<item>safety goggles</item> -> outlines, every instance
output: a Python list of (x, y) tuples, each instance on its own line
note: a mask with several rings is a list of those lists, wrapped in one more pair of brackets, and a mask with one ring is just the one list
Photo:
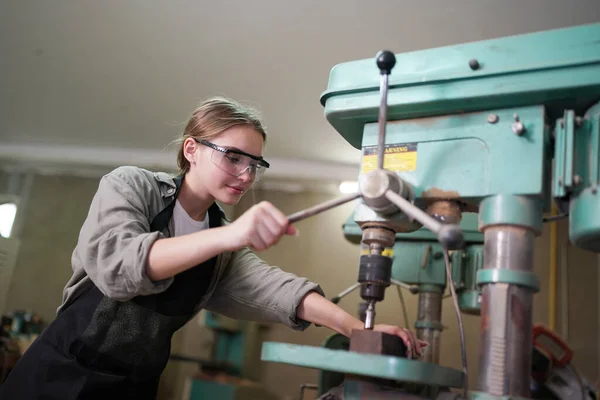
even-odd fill
[(253, 181), (258, 181), (263, 176), (265, 169), (271, 165), (262, 158), (245, 152), (238, 149), (225, 148), (204, 140), (193, 138), (196, 142), (212, 149), (211, 160), (219, 169), (235, 177), (239, 177), (247, 171)]

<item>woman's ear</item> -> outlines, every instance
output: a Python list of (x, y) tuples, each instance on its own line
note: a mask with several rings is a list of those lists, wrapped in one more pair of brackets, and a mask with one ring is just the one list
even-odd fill
[(185, 158), (187, 159), (190, 164), (195, 164), (195, 155), (198, 148), (197, 143), (194, 139), (190, 138), (186, 138), (183, 145), (183, 153)]

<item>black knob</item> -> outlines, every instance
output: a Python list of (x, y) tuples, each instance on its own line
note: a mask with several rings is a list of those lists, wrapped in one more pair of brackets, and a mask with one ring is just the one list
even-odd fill
[(478, 60), (476, 59), (471, 59), (469, 62), (469, 67), (473, 70), (478, 70), (480, 68), (480, 64)]
[(396, 63), (396, 59), (394, 54), (390, 51), (384, 50), (378, 52), (376, 56), (377, 65), (380, 70), (381, 74), (390, 74)]
[(461, 229), (458, 225), (443, 225), (438, 235), (438, 239), (444, 247), (450, 250), (458, 250), (464, 248), (464, 238), (463, 233)]

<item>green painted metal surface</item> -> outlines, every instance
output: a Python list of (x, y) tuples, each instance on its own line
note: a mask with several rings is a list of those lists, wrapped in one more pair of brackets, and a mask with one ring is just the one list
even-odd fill
[(462, 286), (457, 290), (457, 294), (459, 306), (462, 312), (469, 314), (476, 315), (480, 314), (481, 302), (481, 291), (479, 286), (477, 283), (477, 272), (483, 269), (483, 263), (484, 245), (471, 245), (466, 250), (466, 259), (464, 268), (461, 270), (462, 274), (461, 279)]
[(494, 283), (506, 283), (531, 289), (537, 293), (539, 290), (539, 278), (532, 272), (512, 270), (497, 268), (487, 269), (482, 270), (477, 273), (477, 281), (479, 285)]
[[(451, 277), (457, 291), (461, 290), (464, 286), (465, 273), (466, 271), (468, 261), (468, 255), (467, 250), (472, 246), (470, 246), (465, 249), (459, 251), (455, 251), (449, 254), (449, 258), (451, 263)], [(445, 270), (445, 263), (444, 265), (444, 272)]]
[[(405, 120), (390, 122), (386, 129), (386, 143), (391, 145), (416, 143), (416, 166), (411, 170), (396, 172), (399, 176), (413, 187), (415, 195), (414, 204), (424, 209), (426, 199), (456, 199), (471, 205), (477, 213), (479, 202), (486, 197), (504, 194), (543, 197), (544, 181), (551, 178), (545, 175), (544, 161), (548, 152), (545, 125), (546, 112), (542, 106), (531, 106), (433, 118), (422, 120)], [(376, 145), (378, 136), (377, 124), (369, 124), (364, 127), (363, 146)], [(526, 126), (526, 132), (520, 136), (513, 133), (514, 114), (518, 114), (520, 121)], [(498, 116), (498, 121), (492, 124), (487, 121), (490, 113)]]
[[(318, 377), (318, 387), (317, 391), (319, 396), (323, 395), (330, 390), (342, 384), (345, 378), (343, 373), (335, 371), (321, 370)], [(327, 349), (347, 351), (349, 350), (350, 344), (349, 338), (340, 334), (335, 334), (330, 336), (323, 342), (322, 347)]]
[(570, 212), (569, 235), (572, 242), (578, 247), (591, 251), (600, 252), (600, 195), (597, 190), (600, 183), (600, 102), (587, 111), (584, 117), (576, 117), (572, 110), (566, 110), (564, 117), (556, 124), (555, 167), (553, 189), (554, 195), (562, 201), (570, 201)]
[(206, 312), (205, 319), (205, 326), (215, 332), (215, 342), (212, 356), (214, 361), (225, 363), (230, 366), (228, 373), (235, 376), (243, 376), (246, 361), (249, 331), (250, 325), (245, 321), (240, 321), (232, 320), (210, 312)]
[[(388, 119), (392, 120), (521, 106), (545, 104), (550, 115), (554, 118), (561, 116), (565, 107), (581, 111), (597, 101), (597, 94), (600, 87), (600, 24), (587, 25), (423, 50), (396, 55), (397, 63), (389, 78)], [(327, 89), (320, 98), (325, 108), (325, 116), (333, 127), (356, 149), (362, 146), (363, 125), (376, 121), (380, 102), (379, 89), (379, 71), (373, 58), (348, 62), (337, 65), (331, 70)], [(480, 69), (472, 70), (469, 66), (470, 59), (478, 59)]]
[(481, 229), (489, 225), (507, 224), (521, 226), (533, 229), (539, 233), (542, 227), (543, 206), (540, 197), (528, 196), (502, 195), (498, 195), (484, 199), (481, 204), (479, 217)]
[(393, 250), (392, 279), (398, 280), (407, 284), (422, 285), (435, 285), (437, 290), (446, 286), (446, 274), (442, 245), (423, 242), (395, 242)]
[(450, 387), (462, 387), (464, 374), (460, 371), (430, 363), (390, 356), (363, 354), (348, 351), (327, 349), (318, 347), (272, 342), (264, 342), (262, 349), (262, 360), (266, 361), (290, 364), (308, 368), (319, 369), (400, 381)]
[(584, 127), (588, 127), (587, 134), (587, 140), (583, 139), (577, 143), (578, 154), (588, 154), (587, 163), (578, 164), (578, 170), (586, 171), (587, 166), (586, 181), (591, 187), (600, 185), (600, 102), (597, 103), (587, 111), (584, 117)]
[(260, 344), (262, 341), (261, 329), (265, 326), (255, 322), (232, 319), (212, 312), (204, 311), (204, 326), (212, 330), (213, 334), (213, 343), (210, 350), (210, 361), (222, 365), (222, 371), (231, 377), (241, 378), (248, 381), (255, 382), (260, 380), (262, 375), (260, 356)]
[(193, 380), (191, 384), (189, 400), (212, 399), (226, 399), (233, 400), (235, 395), (235, 387), (231, 385), (216, 383), (218, 382), (199, 380)]
[(481, 305), (481, 294), (479, 291), (469, 290), (464, 292), (457, 295), (459, 307), (461, 311), (467, 314), (474, 315), (480, 315)]
[(277, 400), (278, 397), (263, 388), (258, 384), (254, 382), (238, 383), (240, 384), (230, 383), (223, 383), (214, 381), (199, 379), (192, 379), (190, 387), (189, 400), (203, 400), (207, 399), (230, 400)]
[(571, 200), (571, 211), (569, 229), (570, 239), (577, 247), (596, 252), (600, 252), (600, 193), (590, 188), (579, 194), (576, 198)]
[(463, 290), (477, 290), (478, 287), (476, 279), (476, 275), (478, 271), (483, 269), (484, 259), (483, 261), (484, 251), (484, 245), (474, 245), (470, 246), (466, 249), (466, 258), (465, 267), (462, 278), (463, 286)]
[(574, 163), (573, 159), (574, 155), (575, 141), (575, 112), (572, 110), (566, 110), (563, 118), (558, 121), (555, 130), (555, 155), (554, 153), (555, 163), (553, 189), (554, 196), (559, 197), (564, 197), (567, 193), (569, 189), (573, 187), (574, 170), (573, 172)]

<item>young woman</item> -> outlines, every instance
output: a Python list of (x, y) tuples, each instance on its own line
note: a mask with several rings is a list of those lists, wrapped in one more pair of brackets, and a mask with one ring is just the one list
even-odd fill
[[(134, 167), (120, 167), (102, 178), (80, 233), (72, 258), (73, 275), (67, 284), (56, 318), (27, 351), (0, 390), (0, 399), (108, 399), (112, 398), (155, 399), (160, 376), (168, 361), (172, 335), (202, 309), (239, 319), (282, 323), (293, 329), (304, 330), (313, 322), (348, 336), (355, 329), (363, 329), (363, 323), (326, 299), (320, 287), (315, 283), (268, 265), (253, 253), (274, 246), (283, 235), (295, 235), (295, 229), (281, 212), (268, 202), (260, 202), (230, 224), (215, 201), (234, 206), (270, 165), (262, 156), (266, 135), (262, 123), (253, 111), (227, 99), (217, 98), (205, 102), (194, 112), (184, 131), (178, 156), (179, 174), (175, 177)], [(419, 355), (423, 344), (407, 329), (378, 324), (374, 329), (400, 336), (408, 347), (410, 356)]]

